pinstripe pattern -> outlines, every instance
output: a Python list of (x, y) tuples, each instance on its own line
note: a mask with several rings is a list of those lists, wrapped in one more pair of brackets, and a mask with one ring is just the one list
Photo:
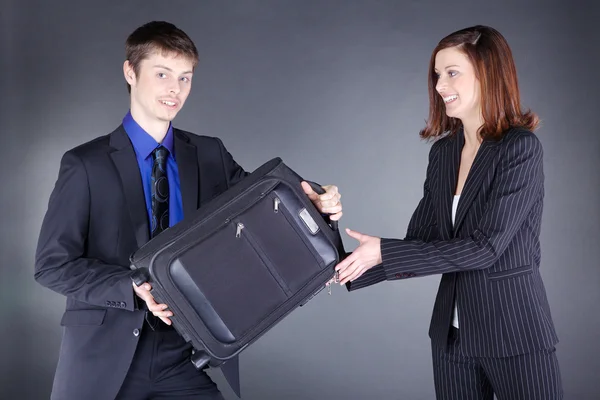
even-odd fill
[(433, 346), (432, 351), (436, 396), (437, 400), (492, 400), (495, 392), (497, 400), (555, 400), (562, 399), (564, 395), (561, 384), (561, 377), (557, 359), (554, 348), (550, 349), (545, 349), (522, 355), (502, 358), (489, 358), (467, 357), (461, 355), (459, 340), (451, 340), (447, 349), (443, 349)]
[(538, 138), (531, 132), (520, 129), (510, 129), (500, 141), (485, 140), (479, 149), (465, 183), (457, 209), (455, 225), (452, 225), (452, 203), (464, 139), (462, 132), (438, 140), (431, 148), (423, 196), (410, 220), (405, 240), (385, 238), (381, 239), (382, 264), (372, 268), (347, 286), (350, 291), (385, 281), (437, 274), (442, 275), (430, 325), (429, 334), (435, 347), (446, 347), (454, 302), (456, 298), (460, 320), (461, 354), (470, 357), (508, 357), (552, 348), (558, 342), (539, 269), (541, 257), (539, 239), (544, 193), (543, 150)]

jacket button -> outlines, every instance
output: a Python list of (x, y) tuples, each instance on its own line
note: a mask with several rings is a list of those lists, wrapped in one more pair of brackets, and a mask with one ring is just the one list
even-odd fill
[(135, 328), (137, 329), (134, 329), (133, 332), (134, 336), (137, 336), (135, 337), (139, 336), (140, 332), (139, 329)]

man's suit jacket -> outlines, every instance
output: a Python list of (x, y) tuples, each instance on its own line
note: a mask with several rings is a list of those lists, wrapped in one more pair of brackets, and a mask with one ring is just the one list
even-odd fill
[[(144, 311), (138, 308), (130, 277), (129, 256), (149, 240), (148, 220), (140, 173), (133, 147), (123, 127), (119, 126), (114, 132), (65, 152), (62, 158), (58, 177), (41, 229), (36, 256), (35, 279), (44, 286), (67, 297), (66, 310), (61, 321), (64, 331), (53, 388), (52, 400), (114, 399), (132, 361), (144, 320)], [(235, 184), (247, 174), (233, 159), (219, 139), (197, 135), (174, 129), (174, 148), (179, 170), (184, 216)]]
[(446, 346), (455, 298), (458, 305), (459, 327), (462, 352), (469, 356), (501, 357), (521, 354), (554, 346), (558, 341), (539, 269), (541, 256), (539, 239), (544, 193), (543, 150), (538, 138), (531, 132), (521, 129), (511, 129), (499, 140), (484, 140), (473, 163), (459, 201), (454, 226), (452, 224), (452, 207), (464, 138), (462, 131), (436, 141), (430, 152), (423, 197), (409, 223), (407, 234), (404, 240), (382, 238), (381, 242), (382, 264), (373, 267), (348, 286), (348, 290), (355, 290), (386, 280), (394, 280), (443, 273), (434, 307), (429, 333), (433, 343), (442, 348)]

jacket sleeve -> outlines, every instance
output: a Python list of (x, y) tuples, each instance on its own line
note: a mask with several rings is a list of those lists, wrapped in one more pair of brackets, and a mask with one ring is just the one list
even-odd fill
[[(425, 181), (423, 187), (423, 195), (414, 212), (410, 220), (404, 240), (412, 240), (426, 236), (437, 223), (431, 195), (430, 188), (432, 178), (437, 171), (437, 153), (438, 144), (436, 143), (430, 149)], [(366, 287), (387, 280), (386, 274), (383, 264), (379, 264), (370, 269), (357, 279), (346, 284), (347, 289), (350, 291)]]
[(401, 278), (489, 268), (498, 260), (523, 224), (534, 205), (542, 199), (543, 189), (543, 152), (541, 144), (534, 134), (520, 136), (509, 144), (497, 171), (494, 184), (481, 219), (473, 233), (467, 237), (443, 241), (437, 240), (426, 242), (419, 240), (381, 239), (381, 249), (383, 269), (386, 279), (390, 280)]
[(58, 178), (50, 197), (46, 214), (42, 223), (35, 256), (35, 272), (34, 277), (37, 282), (55, 292), (95, 306), (108, 306), (134, 311), (134, 293), (130, 277), (131, 273), (127, 266), (106, 264), (100, 260), (86, 257), (86, 246), (90, 215), (90, 194), (86, 169), (82, 161), (73, 151), (69, 151), (62, 157)]
[(536, 202), (541, 201), (543, 192), (543, 150), (541, 144), (535, 134), (521, 135), (509, 143), (501, 161), (495, 179), (495, 183), (492, 189), (482, 217), (473, 233), (466, 238), (426, 241), (410, 238), (406, 240), (382, 238), (381, 243), (382, 264), (369, 270), (370, 275), (364, 278), (367, 273), (361, 275), (362, 281), (389, 280), (455, 272), (486, 269), (492, 266), (503, 253), (517, 232), (522, 226)]
[(244, 178), (250, 174), (247, 172), (234, 160), (232, 156), (225, 147), (221, 139), (216, 138), (218, 142), (221, 154), (223, 165), (224, 170), (226, 174), (228, 188), (238, 183)]

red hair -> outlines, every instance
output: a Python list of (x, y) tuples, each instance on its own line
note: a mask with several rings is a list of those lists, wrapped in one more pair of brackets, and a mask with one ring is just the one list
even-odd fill
[(529, 110), (521, 111), (520, 97), (516, 69), (510, 47), (504, 37), (497, 31), (490, 27), (479, 25), (457, 31), (443, 38), (433, 51), (429, 65), (428, 85), (430, 102), (429, 117), (425, 127), (420, 133), (421, 138), (434, 138), (442, 135), (447, 132), (454, 134), (462, 127), (462, 123), (459, 119), (446, 116), (444, 101), (436, 91), (437, 77), (435, 70), (435, 57), (440, 50), (455, 47), (467, 56), (474, 68), (476, 76), (481, 86), (481, 109), (484, 123), (478, 132), (483, 139), (492, 138), (498, 138), (511, 127), (522, 127), (531, 131), (535, 130), (539, 123), (538, 116)]

